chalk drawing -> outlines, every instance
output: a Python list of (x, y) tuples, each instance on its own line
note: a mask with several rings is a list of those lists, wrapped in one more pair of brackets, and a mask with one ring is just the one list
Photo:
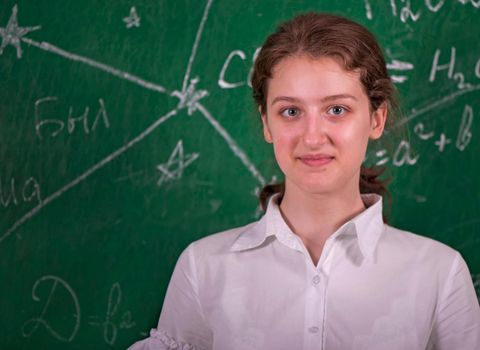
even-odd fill
[(262, 186), (265, 185), (265, 180), (263, 176), (259, 172), (243, 150), (240, 148), (236, 142), (220, 124), (201, 103), (197, 103), (197, 108), (207, 120), (214, 128), (224, 139), (227, 143), (229, 147), (232, 151), (241, 161), (244, 165), (249, 171), (257, 180)]
[(174, 180), (178, 180), (182, 178), (184, 170), (188, 166), (199, 157), (199, 153), (184, 154), (183, 141), (179, 140), (177, 144), (166, 163), (160, 164), (157, 167), (161, 174), (160, 178), (157, 182), (157, 186), (161, 186), (163, 184), (168, 181)]
[[(40, 288), (39, 286), (51, 281), (51, 285), (48, 296), (45, 301), (42, 311), (39, 317), (32, 318), (24, 323), (22, 329), (22, 335), (25, 337), (29, 337), (36, 332), (41, 324), (49, 334), (58, 340), (64, 342), (69, 342), (73, 341), (79, 329), (81, 320), (81, 312), (78, 298), (75, 292), (69, 284), (60, 277), (51, 275), (40, 277), (34, 284), (32, 291), (32, 299), (37, 302), (41, 302), (42, 298), (37, 295), (37, 287), (45, 291), (44, 287)], [(70, 334), (62, 334), (51, 326), (48, 320), (48, 313), (52, 299), (54, 296), (58, 286), (58, 288), (63, 288), (62, 298), (66, 291), (71, 299), (73, 312), (69, 310), (68, 315), (72, 315), (73, 319), (72, 328)], [(64, 325), (65, 321), (61, 324)]]
[(432, 103), (430, 103), (425, 106), (418, 109), (417, 108), (413, 108), (408, 116), (404, 118), (397, 123), (393, 125), (393, 129), (394, 128), (398, 127), (426, 113), (443, 105), (448, 103), (458, 97), (462, 95), (480, 90), (480, 84), (463, 90), (459, 90), (440, 99)]
[(148, 128), (124, 145), (107, 156), (73, 180), (62, 187), (47, 197), (32, 209), (25, 214), (0, 236), (0, 244), (18, 228), (29, 220), (47, 205), (59, 197), (64, 193), (77, 185), (102, 168), (110, 162), (124, 153), (142, 140), (154, 131), (159, 126), (178, 113), (177, 110), (172, 110), (152, 123)]
[(208, 95), (208, 92), (205, 90), (196, 90), (196, 86), (199, 80), (198, 76), (190, 81), (190, 83), (186, 89), (182, 91), (173, 91), (171, 96), (177, 97), (180, 101), (177, 107), (179, 109), (187, 108), (188, 115), (192, 115), (197, 109), (198, 101)]
[(22, 38), (21, 40), (26, 43), (33, 46), (48, 52), (54, 53), (70, 60), (80, 62), (101, 70), (124, 80), (129, 81), (150, 90), (162, 93), (167, 93), (166, 89), (162, 86), (145, 80), (139, 77), (134, 75), (109, 66), (91, 59), (69, 52), (47, 42), (39, 42), (26, 38)]
[[(193, 63), (206, 19), (213, 0), (209, 0), (206, 5), (190, 56), (184, 78), (182, 90), (183, 94), (175, 90), (172, 94), (185, 103), (179, 106), (192, 108), (196, 109), (201, 107), (201, 112), (220, 135), (226, 140), (230, 148), (259, 182), (263, 185), (265, 181), (259, 172), (243, 151), (220, 124), (218, 123), (202, 105), (198, 103), (199, 98), (206, 96), (203, 89), (200, 94), (192, 95), (193, 89), (186, 93), (191, 67)], [(60, 197), (64, 193), (80, 183), (114, 159), (119, 156), (142, 140), (161, 124), (173, 116), (177, 114), (178, 110), (174, 109), (156, 121), (135, 138), (109, 155), (76, 178), (45, 198), (42, 203), (36, 206), (25, 214), (0, 236), (0, 244), (17, 229), (38, 213), (41, 209), (54, 200)], [(118, 70), (107, 65), (67, 51), (46, 42), (39, 42), (26, 38), (22, 38), (21, 40), (33, 46), (41, 49), (61, 56), (71, 60), (80, 62), (101, 70), (113, 75), (141, 86), (145, 88), (164, 93), (167, 92), (164, 87), (144, 80), (129, 73)], [(189, 86), (196, 85), (196, 79), (192, 79)]]
[(5, 28), (0, 27), (0, 35), (2, 38), (2, 42), (0, 46), (0, 55), (2, 55), (5, 48), (9, 44), (16, 48), (17, 57), (19, 60), (22, 56), (22, 50), (20, 45), (20, 41), (24, 35), (30, 32), (37, 30), (41, 28), (41, 26), (26, 27), (22, 27), (18, 26), (18, 22), (17, 15), (18, 9), (16, 3), (12, 9), (12, 13)]
[(444, 133), (442, 133), (441, 132), (440, 137), (436, 142), (435, 140), (435, 144), (438, 148), (439, 152), (443, 152), (445, 148), (445, 146), (451, 143), (451, 140), (446, 137)]
[(125, 22), (127, 30), (133, 27), (140, 27), (140, 18), (137, 13), (136, 10), (137, 9), (133, 6), (130, 10), (129, 16), (123, 18), (124, 23)]
[(103, 327), (103, 337), (105, 342), (110, 345), (113, 345), (116, 341), (118, 333), (118, 329), (128, 329), (134, 327), (135, 323), (132, 319), (131, 312), (127, 311), (123, 313), (118, 324), (115, 318), (118, 313), (118, 310), (122, 300), (122, 291), (119, 283), (115, 282), (112, 286), (109, 292), (107, 307), (105, 318), (102, 322), (99, 321), (97, 316), (90, 316), (88, 324), (92, 326), (99, 326)]
[(209, 11), (213, 0), (208, 0), (206, 5), (204, 11), (199, 27), (197, 31), (194, 43), (192, 49), (191, 54), (188, 61), (186, 72), (185, 71), (181, 92), (185, 92), (188, 83), (190, 78), (190, 73), (193, 62), (195, 58), (198, 47), (203, 31), (204, 25), (208, 17)]

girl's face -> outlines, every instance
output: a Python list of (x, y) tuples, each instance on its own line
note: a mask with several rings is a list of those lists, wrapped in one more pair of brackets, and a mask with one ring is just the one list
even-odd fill
[(359, 192), (360, 167), (364, 159), (369, 139), (377, 139), (382, 135), (387, 111), (384, 105), (371, 114), (368, 99), (359, 78), (359, 73), (346, 71), (333, 59), (326, 57), (315, 59), (304, 56), (295, 56), (284, 59), (274, 67), (268, 86), (266, 114), (262, 115), (264, 136), (267, 142), (273, 143), (275, 157), (285, 176), (286, 191), (298, 190), (310, 193), (355, 193)]

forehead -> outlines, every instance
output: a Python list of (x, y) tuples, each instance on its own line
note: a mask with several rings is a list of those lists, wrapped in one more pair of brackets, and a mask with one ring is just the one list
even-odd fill
[(272, 69), (272, 75), (268, 85), (268, 95), (267, 99), (273, 98), (277, 95), (295, 96), (309, 98), (321, 98), (330, 95), (345, 94), (347, 93), (359, 98), (366, 97), (361, 81), (359, 71), (347, 71), (335, 60), (329, 57), (313, 58), (304, 55), (288, 57), (282, 60)]

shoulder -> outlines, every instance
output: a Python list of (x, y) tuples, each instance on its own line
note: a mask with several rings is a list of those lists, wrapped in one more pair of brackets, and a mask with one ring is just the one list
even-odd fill
[(255, 221), (248, 224), (212, 234), (209, 235), (191, 243), (187, 249), (192, 251), (196, 257), (224, 254), (229, 253), (233, 245), (239, 236), (252, 234), (260, 229), (261, 221)]
[(456, 250), (441, 242), (434, 239), (387, 225), (385, 225), (385, 230), (379, 243), (381, 249), (385, 250), (386, 254), (390, 254), (394, 257), (401, 256), (406, 259), (419, 263), (424, 263), (428, 262), (437, 266), (446, 268), (459, 258), (460, 254)]

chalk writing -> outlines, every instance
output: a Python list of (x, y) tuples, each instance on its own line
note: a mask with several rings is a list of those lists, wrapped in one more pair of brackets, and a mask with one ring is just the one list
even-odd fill
[(381, 166), (387, 164), (389, 160), (389, 158), (387, 155), (387, 150), (383, 149), (376, 152), (375, 155), (378, 158), (382, 158), (376, 162), (376, 164), (377, 166)]
[[(392, 17), (397, 17), (400, 12), (399, 19), (404, 23), (410, 20), (413, 22), (417, 22), (423, 15), (422, 10), (417, 8), (422, 6), (420, 4), (416, 4), (416, 10), (412, 9), (411, 0), (389, 0)], [(426, 9), (430, 12), (435, 13), (439, 12), (443, 7), (445, 3), (445, 0), (424, 0), (424, 5)], [(480, 0), (457, 0), (456, 3), (463, 5), (471, 4), (475, 8), (480, 8)], [(368, 0), (364, 0), (365, 6), (366, 16), (370, 21), (373, 17), (373, 13), (372, 9)], [(399, 12), (397, 4), (401, 6)], [(374, 3), (380, 3), (379, 1)]]
[(450, 54), (450, 58), (449, 63), (439, 64), (439, 57), (442, 51), (438, 48), (435, 52), (429, 78), (429, 82), (434, 82), (438, 71), (447, 70), (447, 77), (454, 80), (457, 84), (458, 89), (462, 90), (465, 89), (473, 89), (473, 84), (465, 82), (465, 77), (464, 73), (460, 72), (455, 72), (456, 48), (451, 46)]
[(417, 136), (422, 140), (428, 140), (434, 136), (435, 134), (433, 131), (429, 132), (425, 132), (425, 128), (423, 123), (417, 123), (414, 127), (414, 131)]
[(107, 307), (105, 318), (101, 323), (97, 321), (99, 317), (95, 316), (89, 317), (91, 321), (87, 324), (94, 326), (99, 326), (103, 327), (103, 337), (105, 342), (110, 345), (113, 345), (116, 341), (118, 333), (118, 329), (128, 329), (135, 326), (135, 322), (132, 321), (132, 316), (130, 311), (126, 311), (120, 316), (120, 320), (115, 320), (116, 315), (118, 314), (118, 310), (122, 300), (122, 291), (119, 283), (115, 282), (112, 286), (109, 292)]
[(22, 50), (20, 44), (20, 40), (22, 37), (30, 32), (37, 30), (41, 28), (40, 26), (26, 27), (22, 27), (18, 26), (18, 22), (17, 15), (18, 10), (17, 5), (14, 5), (12, 9), (12, 13), (5, 28), (0, 27), (0, 35), (2, 38), (2, 42), (0, 46), (0, 55), (2, 55), (5, 48), (9, 44), (15, 47), (18, 60), (22, 57)]
[(219, 75), (218, 84), (221, 88), (225, 89), (229, 89), (245, 85), (245, 82), (240, 81), (238, 82), (227, 82), (225, 79), (225, 74), (229, 66), (231, 61), (234, 57), (238, 57), (242, 60), (246, 60), (246, 56), (245, 53), (241, 50), (234, 50), (228, 55), (223, 65)]
[(99, 107), (92, 125), (89, 125), (89, 119), (90, 107), (86, 106), (81, 114), (77, 117), (74, 116), (74, 110), (72, 106), (69, 107), (67, 121), (66, 123), (62, 120), (53, 118), (47, 119), (44, 116), (41, 112), (41, 107), (48, 103), (50, 104), (57, 101), (59, 97), (53, 96), (49, 96), (37, 100), (35, 103), (35, 129), (38, 137), (41, 139), (45, 136), (43, 130), (47, 128), (51, 130), (46, 135), (53, 138), (60, 134), (64, 129), (67, 124), (67, 131), (70, 135), (75, 131), (77, 123), (81, 123), (84, 133), (88, 134), (95, 131), (100, 121), (102, 122), (105, 128), (110, 128), (110, 123), (103, 99), (99, 98)]
[(393, 165), (397, 166), (401, 166), (405, 164), (412, 165), (416, 164), (420, 156), (418, 154), (414, 157), (412, 157), (412, 152), (411, 148), (410, 143), (404, 140), (402, 140), (396, 150), (393, 157)]
[(443, 6), (445, 2), (445, 0), (440, 0), (435, 3), (434, 2), (433, 0), (425, 0), (425, 4), (430, 11), (435, 13), (439, 11)]
[(179, 140), (176, 146), (170, 156), (167, 162), (159, 165), (156, 168), (160, 171), (161, 175), (157, 182), (157, 186), (161, 186), (163, 184), (168, 181), (181, 179), (183, 175), (183, 172), (187, 166), (188, 166), (199, 157), (198, 153), (187, 154), (187, 155), (184, 154), (183, 141)]
[(130, 10), (129, 16), (123, 18), (124, 23), (125, 22), (127, 30), (133, 27), (140, 27), (140, 18), (137, 13), (136, 10), (137, 9), (133, 6)]
[[(81, 313), (79, 302), (75, 291), (70, 287), (68, 283), (58, 276), (48, 275), (40, 278), (34, 284), (32, 291), (32, 299), (37, 302), (41, 302), (42, 298), (38, 296), (37, 288), (38, 290), (41, 284), (47, 284), (51, 281), (51, 286), (48, 295), (45, 300), (40, 316), (30, 319), (23, 324), (22, 331), (22, 335), (25, 337), (30, 337), (36, 332), (40, 325), (53, 337), (60, 341), (67, 342), (71, 342), (75, 337), (80, 327)], [(71, 310), (68, 314), (72, 316), (71, 326), (62, 322), (61, 327), (64, 328), (70, 326), (70, 332), (63, 334), (51, 324), (51, 320), (48, 319), (48, 314), (54, 295), (61, 293), (66, 294), (70, 297)]]
[[(465, 105), (461, 119), (455, 144), (457, 149), (463, 152), (469, 144), (472, 138), (472, 125), (474, 117), (473, 108), (469, 105)], [(419, 156), (411, 157), (411, 147), (409, 142), (402, 140), (396, 150), (393, 159), (393, 165), (398, 166), (409, 165), (413, 165), (417, 163)], [(432, 130), (427, 130), (423, 123), (420, 122), (415, 124), (413, 129), (416, 136), (422, 141), (427, 141), (435, 137), (436, 133)], [(449, 138), (446, 133), (442, 132), (436, 136), (438, 137), (432, 142), (437, 148), (440, 153), (444, 152), (447, 146), (452, 143), (452, 139)], [(382, 149), (375, 152), (375, 156), (378, 160), (374, 163), (379, 166), (387, 164), (390, 160), (386, 149)]]
[[(414, 65), (413, 64), (409, 62), (405, 62), (397, 60), (393, 60), (391, 63), (387, 63), (387, 68), (388, 70), (399, 71), (408, 71), (413, 69)], [(405, 82), (408, 78), (406, 75), (402, 75), (390, 74), (391, 78), (394, 83), (401, 83)]]
[(222, 89), (228, 89), (237, 88), (246, 84), (251, 88), (251, 77), (253, 73), (254, 63), (262, 47), (257, 47), (252, 56), (250, 68), (247, 77), (245, 81), (229, 82), (225, 76), (228, 69), (234, 57), (238, 57), (242, 60), (246, 60), (246, 55), (244, 51), (240, 50), (235, 50), (229, 53), (223, 65), (219, 75), (218, 84)]
[(369, 0), (364, 0), (366, 15), (367, 19), (371, 20), (373, 18), (371, 6)]
[(8, 180), (4, 184), (0, 175), (0, 205), (5, 208), (11, 206), (16, 206), (23, 201), (23, 202), (27, 203), (32, 201), (38, 204), (42, 203), (40, 186), (37, 180), (33, 177), (28, 178), (24, 183), (19, 185), (18, 181), (13, 177)]
[(411, 5), (410, 0), (401, 0), (405, 2), (405, 6), (402, 7), (400, 11), (400, 20), (405, 23), (406, 22), (410, 19), (414, 22), (418, 21), (419, 18), (421, 14), (421, 11), (414, 12), (411, 7)]
[(443, 152), (445, 148), (445, 146), (451, 143), (451, 140), (446, 137), (444, 133), (442, 133), (441, 132), (440, 137), (434, 144), (438, 147), (439, 152)]
[(394, 152), (392, 159), (390, 159), (387, 149), (382, 149), (376, 150), (374, 154), (376, 158), (375, 165), (378, 166), (383, 166), (387, 164), (392, 160), (392, 164), (397, 167), (400, 167), (406, 165), (415, 165), (420, 157), (420, 155), (412, 156), (412, 151), (411, 146), (409, 142), (405, 140), (401, 140), (399, 144), (396, 148)]
[(466, 105), (463, 113), (456, 142), (456, 146), (460, 151), (464, 151), (470, 142), (472, 137), (471, 128), (473, 120), (473, 111), (472, 106)]
[(430, 83), (431, 82), (435, 81), (437, 71), (448, 70), (447, 74), (448, 78), (452, 78), (455, 67), (456, 51), (455, 47), (451, 47), (450, 54), (450, 59), (448, 63), (440, 64), (439, 63), (439, 58), (441, 51), (440, 49), (436, 49), (434, 56), (431, 70), (429, 78)]

